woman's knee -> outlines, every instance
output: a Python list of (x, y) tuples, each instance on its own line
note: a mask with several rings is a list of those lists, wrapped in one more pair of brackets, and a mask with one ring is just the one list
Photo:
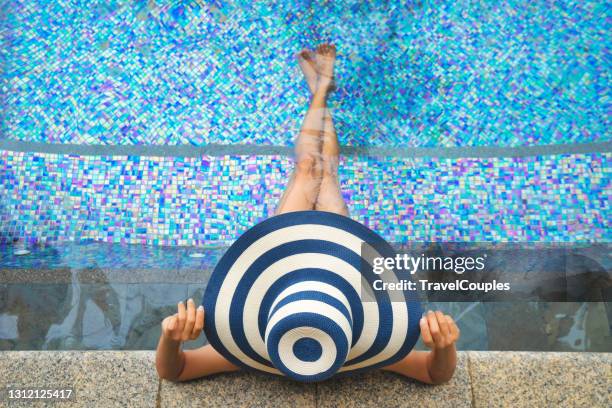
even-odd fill
[(338, 179), (338, 166), (339, 166), (337, 158), (332, 156), (324, 156), (322, 162), (322, 177), (329, 180), (333, 181), (337, 183)]
[(297, 159), (296, 168), (296, 172), (298, 176), (305, 177), (310, 177), (314, 179), (320, 180), (323, 175), (323, 170), (321, 165), (321, 161), (315, 155), (311, 154), (302, 154)]

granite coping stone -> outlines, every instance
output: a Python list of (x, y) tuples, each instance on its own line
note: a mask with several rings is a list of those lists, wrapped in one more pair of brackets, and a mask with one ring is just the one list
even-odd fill
[(276, 377), (248, 372), (223, 374), (180, 383), (159, 379), (155, 367), (155, 351), (0, 351), (0, 407), (35, 406), (59, 406), (48, 401), (7, 403), (5, 387), (75, 387), (76, 400), (61, 403), (60, 407), (121, 407), (317, 407), (498, 407), (546, 407), (550, 406), (591, 407), (612, 406), (612, 353), (474, 352), (459, 352), (457, 370), (452, 380), (446, 384), (434, 386), (419, 383), (392, 373), (379, 371), (338, 378), (317, 384), (303, 384)]
[(379, 370), (330, 380), (319, 384), (317, 399), (317, 407), (358, 407), (371, 408), (394, 407), (451, 407), (455, 408), (470, 407), (471, 403), (471, 393), (468, 369), (467, 354), (459, 353), (457, 366), (454, 377), (447, 383), (440, 385), (430, 385), (418, 382), (390, 372), (384, 372)]
[[(159, 383), (155, 365), (155, 354), (151, 351), (0, 351), (0, 389), (2, 393), (0, 400), (0, 407), (33, 406), (89, 407), (116, 407), (129, 406), (155, 407)], [(24, 388), (28, 387), (61, 388), (73, 388), (75, 400), (55, 403), (42, 400), (25, 401), (18, 403), (13, 400), (7, 402), (5, 389), (9, 386)]]
[(249, 372), (241, 373), (229, 373), (203, 378), (181, 383), (176, 383), (164, 380), (161, 381), (160, 401), (161, 407), (185, 408), (190, 407), (277, 407), (281, 408), (294, 407), (316, 407), (316, 384), (307, 384), (288, 380), (284, 378)]
[(467, 352), (474, 398), (474, 407), (583, 407), (588, 408), (612, 406), (612, 353), (548, 352)]

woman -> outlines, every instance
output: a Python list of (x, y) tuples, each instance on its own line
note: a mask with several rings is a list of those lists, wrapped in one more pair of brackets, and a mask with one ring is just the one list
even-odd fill
[[(295, 169), (277, 208), (276, 214), (308, 210), (326, 211), (348, 216), (348, 208), (341, 194), (338, 177), (339, 146), (331, 114), (327, 107), (327, 97), (334, 88), (333, 74), (336, 52), (335, 45), (321, 44), (316, 51), (303, 50), (297, 58), (312, 95), (295, 147), (296, 159)], [(193, 350), (181, 351), (182, 341), (198, 339), (204, 327), (204, 306), (196, 307), (193, 299), (188, 299), (186, 306), (182, 301), (178, 305), (178, 312), (164, 319), (162, 323), (162, 332), (157, 349), (156, 364), (159, 377), (173, 381), (184, 381), (220, 372), (235, 371), (240, 368), (227, 360), (209, 345)], [(453, 375), (456, 364), (456, 352), (455, 343), (459, 336), (459, 330), (451, 317), (439, 311), (428, 311), (420, 320), (421, 338), (430, 351), (412, 351), (398, 363), (382, 368), (427, 383), (436, 384), (448, 381)]]

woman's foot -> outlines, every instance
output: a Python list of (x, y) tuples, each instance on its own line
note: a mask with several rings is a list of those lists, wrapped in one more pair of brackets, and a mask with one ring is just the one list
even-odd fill
[(322, 44), (317, 47), (316, 58), (317, 63), (316, 66), (318, 77), (317, 89), (323, 89), (330, 93), (334, 88), (334, 67), (336, 55), (336, 47), (332, 44)]
[(311, 51), (307, 49), (303, 49), (298, 55), (298, 62), (307, 83), (309, 88), (310, 92), (314, 94), (317, 90), (318, 74), (316, 70), (316, 55)]
[(335, 59), (335, 46), (332, 45), (322, 44), (317, 49), (316, 53), (307, 49), (302, 50), (297, 56), (299, 65), (307, 83), (310, 91), (314, 94), (321, 85), (327, 92), (335, 91), (335, 83), (333, 79), (333, 71)]

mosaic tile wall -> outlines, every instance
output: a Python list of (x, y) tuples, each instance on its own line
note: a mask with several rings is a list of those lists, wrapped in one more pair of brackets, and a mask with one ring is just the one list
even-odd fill
[(240, 143), (290, 145), (307, 99), (307, 92), (293, 55), (303, 47), (327, 39), (336, 42), (339, 50), (338, 79), (339, 89), (333, 101), (341, 143), (352, 145), (395, 146), (512, 146), (609, 140), (610, 82), (609, 56), (611, 8), (600, 0), (572, 1), (517, 0), (498, 2), (465, 0), (397, 1), (160, 1), (2, 0), (0, 63), (3, 118), (0, 137), (26, 141), (86, 144), (175, 144)]
[[(224, 144), (291, 145), (309, 95), (294, 58), (296, 51), (328, 39), (338, 45), (337, 91), (331, 101), (342, 145), (398, 147), (519, 146), (609, 141), (610, 84), (610, 9), (603, 1), (509, 1), (501, 3), (462, 0), (400, 1), (179, 1), (175, 0), (47, 1), (0, 0), (0, 139), (88, 145), (189, 145)], [(0, 240), (57, 241), (91, 239), (108, 242), (171, 245), (227, 245), (250, 225), (272, 214), (290, 171), (291, 158), (280, 156), (208, 156), (203, 158), (114, 156), (82, 156), (0, 151)], [(344, 157), (341, 178), (352, 216), (391, 240), (532, 241), (610, 241), (610, 153), (494, 159), (419, 159)]]
[[(286, 157), (268, 156), (222, 156), (197, 158), (105, 157), (20, 153), (0, 151), (0, 166), (5, 175), (0, 183), (0, 196), (12, 199), (0, 201), (0, 224), (9, 225), (3, 232), (3, 239), (28, 236), (30, 240), (42, 241), (92, 239), (109, 242), (140, 243), (171, 245), (221, 245), (230, 243), (249, 226), (272, 214), (286, 182), (291, 163)], [(353, 218), (380, 232), (387, 240), (399, 242), (441, 240), (464, 241), (610, 241), (611, 154), (583, 154), (524, 158), (476, 159), (408, 159), (347, 157), (342, 162), (341, 183)]]

